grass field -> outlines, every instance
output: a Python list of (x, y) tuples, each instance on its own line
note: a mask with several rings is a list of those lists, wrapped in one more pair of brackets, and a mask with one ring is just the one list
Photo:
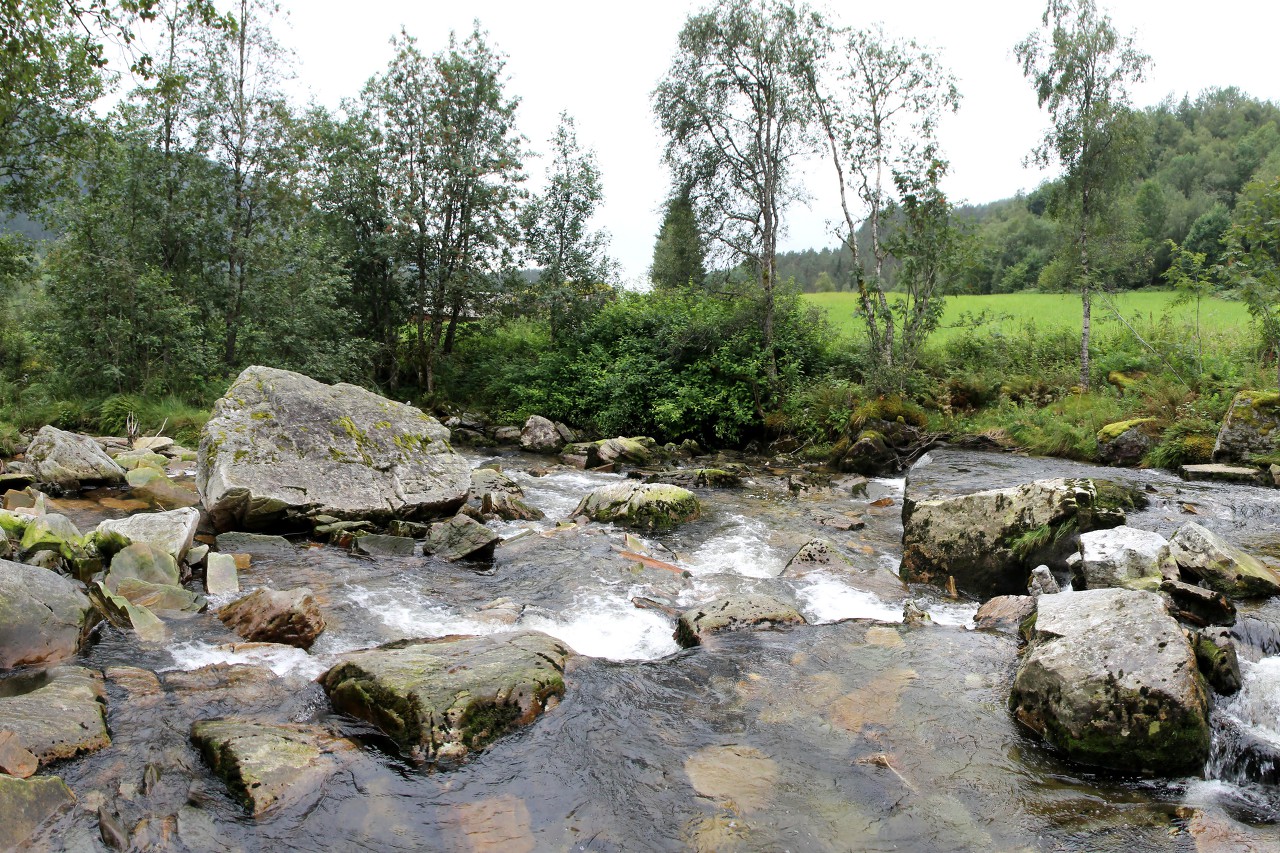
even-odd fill
[[(981, 328), (991, 332), (1023, 330), (1030, 323), (1038, 329), (1066, 328), (1078, 331), (1081, 327), (1080, 296), (1071, 294), (1020, 293), (996, 295), (967, 295), (947, 297), (941, 326), (932, 340), (940, 343), (964, 330), (966, 315), (977, 316), (985, 311), (992, 320)], [(1095, 295), (1092, 313), (1095, 329), (1119, 325), (1109, 302), (1138, 328), (1148, 328), (1166, 318), (1176, 325), (1194, 329), (1196, 314), (1195, 303), (1174, 304), (1176, 294), (1170, 291), (1143, 290), (1100, 298)], [(1243, 303), (1214, 298), (1202, 301), (1200, 308), (1200, 323), (1204, 336), (1217, 336), (1247, 329), (1251, 320)], [(806, 301), (825, 310), (831, 323), (842, 335), (851, 336), (864, 334), (863, 320), (856, 316), (857, 296), (851, 293), (819, 293), (803, 295)]]

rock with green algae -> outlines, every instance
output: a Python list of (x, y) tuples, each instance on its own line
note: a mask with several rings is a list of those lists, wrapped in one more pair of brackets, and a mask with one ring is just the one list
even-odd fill
[(101, 551), (113, 553), (130, 544), (141, 542), (152, 546), (168, 554), (176, 561), (181, 561), (193, 545), (200, 518), (199, 510), (187, 507), (164, 512), (143, 512), (119, 519), (108, 519), (99, 523), (97, 530), (99, 537), (111, 535), (124, 544), (108, 549), (100, 547)]
[(42, 551), (52, 551), (69, 562), (84, 555), (84, 538), (73, 522), (61, 514), (50, 513), (31, 519), (26, 526), (19, 547), (25, 560)]
[(1201, 580), (1209, 587), (1230, 597), (1243, 598), (1272, 596), (1280, 593), (1280, 574), (1265, 565), (1261, 561), (1231, 544), (1220, 536), (1194, 522), (1189, 522), (1179, 529), (1170, 541), (1170, 554), (1181, 570)]
[(714, 634), (723, 632), (772, 628), (806, 624), (806, 620), (794, 606), (768, 595), (753, 593), (725, 597), (691, 609), (680, 615), (674, 635), (676, 642), (684, 648), (700, 645), (705, 639)]
[(46, 569), (0, 559), (0, 669), (31, 665), (47, 665), (70, 657), (79, 651), (97, 620), (81, 584)]
[(1209, 751), (1208, 694), (1191, 645), (1159, 595), (1142, 591), (1103, 589), (1039, 597), (1027, 653), (1016, 673), (1009, 704), (1014, 717), (1078, 762), (1125, 771), (1168, 775), (1201, 768)]
[(628, 481), (605, 486), (595, 490), (582, 499), (572, 515), (583, 515), (594, 521), (615, 523), (620, 525), (657, 530), (668, 529), (697, 518), (702, 510), (697, 497), (687, 489), (663, 484), (641, 484)]
[(89, 588), (89, 595), (96, 608), (110, 624), (116, 627), (131, 629), (144, 641), (155, 643), (163, 642), (167, 635), (164, 623), (149, 609), (145, 606), (134, 603), (117, 592), (110, 589), (101, 582), (96, 582)]
[(112, 556), (104, 581), (108, 589), (116, 592), (120, 582), (127, 578), (134, 578), (153, 584), (176, 586), (180, 585), (181, 580), (179, 568), (173, 557), (168, 553), (144, 542), (135, 542)]
[(1224, 420), (1213, 449), (1212, 461), (1216, 463), (1249, 462), (1253, 456), (1271, 456), (1280, 451), (1280, 394), (1273, 392), (1241, 391), (1235, 396)]
[(449, 431), (433, 418), (414, 408), (348, 384), (327, 385), (293, 372), (257, 366), (244, 370), (214, 407), (213, 416), (202, 431), (196, 483), (213, 524), (218, 530), (264, 528), (293, 518), (327, 515), (342, 519), (376, 520), (436, 518), (453, 513), (464, 501), (470, 485), (470, 465), (449, 447)]
[(72, 807), (76, 802), (76, 797), (59, 777), (44, 776), (22, 779), (0, 774), (0, 849), (20, 849), (36, 830), (56, 816)]
[(166, 610), (194, 613), (203, 611), (207, 606), (207, 602), (203, 596), (176, 585), (153, 583), (130, 576), (119, 581), (115, 592), (136, 606), (144, 607), (151, 611)]
[(735, 488), (741, 486), (741, 476), (737, 473), (719, 468), (688, 468), (660, 472), (649, 475), (645, 480), (646, 483), (661, 483), (688, 488)]
[(653, 458), (656, 445), (654, 441), (646, 437), (617, 437), (593, 442), (589, 446), (586, 464), (588, 468), (594, 468), (621, 463), (636, 465), (647, 465)]
[(142, 449), (123, 451), (113, 456), (114, 461), (127, 472), (139, 468), (149, 468), (166, 473), (169, 460), (164, 456), (150, 450)]
[(106, 697), (102, 676), (98, 671), (76, 666), (63, 666), (25, 677), (24, 691), (0, 697), (0, 728), (13, 732), (20, 744), (37, 758), (42, 766), (54, 761), (97, 751), (111, 745), (104, 714)]
[(232, 796), (256, 817), (279, 805), (296, 800), (318, 788), (338, 767), (332, 756), (335, 752), (351, 749), (349, 742), (336, 739), (325, 730), (310, 726), (271, 724), (235, 718), (199, 720), (191, 727), (191, 739), (211, 769), (223, 780)]
[(403, 641), (348, 655), (319, 679), (335, 710), (370, 722), (390, 737), (406, 755), (451, 767), (513, 729), (530, 723), (564, 694), (564, 667), (572, 652), (561, 641), (540, 632), (518, 632), (482, 636)]
[(1154, 418), (1147, 417), (1127, 420), (1106, 425), (1096, 435), (1098, 446), (1097, 459), (1105, 464), (1116, 466), (1131, 466), (1140, 464), (1154, 443), (1154, 438), (1159, 434), (1159, 422)]
[(196, 492), (177, 483), (164, 472), (148, 467), (140, 467), (127, 472), (126, 479), (134, 496), (157, 508), (167, 510), (185, 507), (194, 507), (200, 503), (200, 499)]

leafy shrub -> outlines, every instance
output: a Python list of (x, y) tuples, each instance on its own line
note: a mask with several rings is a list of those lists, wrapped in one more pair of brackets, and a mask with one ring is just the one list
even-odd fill
[(18, 429), (10, 423), (0, 422), (0, 457), (10, 457), (22, 451), (26, 445)]

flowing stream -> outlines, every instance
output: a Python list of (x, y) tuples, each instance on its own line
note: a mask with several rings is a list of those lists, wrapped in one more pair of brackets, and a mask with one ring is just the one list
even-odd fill
[[(1019, 655), (1015, 639), (971, 630), (976, 604), (950, 600), (933, 588), (906, 589), (897, 578), (903, 496), (1006, 486), (1048, 476), (1106, 476), (1147, 490), (1151, 506), (1130, 516), (1130, 524), (1168, 535), (1190, 517), (1263, 554), (1280, 554), (1280, 490), (1186, 483), (1161, 472), (1097, 469), (1068, 462), (944, 449), (933, 453), (904, 480), (872, 480), (861, 494), (839, 486), (790, 489), (785, 474), (762, 468), (739, 489), (702, 490), (703, 517), (668, 534), (625, 540), (625, 532), (597, 524), (558, 526), (586, 492), (618, 476), (559, 469), (534, 477), (535, 457), (471, 455), (473, 463), (500, 462), (547, 520), (493, 525), (505, 539), (491, 566), (449, 564), (421, 557), (374, 559), (304, 542), (292, 556), (257, 559), (241, 576), (242, 590), (309, 586), (324, 608), (329, 627), (310, 651), (241, 643), (210, 612), (168, 624), (170, 639), (154, 646), (105, 625), (82, 663), (108, 671), (108, 720), (114, 746), (53, 768), (80, 797), (80, 806), (36, 837), (35, 849), (102, 850), (96, 814), (104, 803), (119, 813), (141, 849), (238, 850), (993, 850), (1110, 851), (1238, 849), (1197, 847), (1207, 837), (1280, 842), (1280, 601), (1243, 607), (1237, 630), (1255, 652), (1244, 661), (1244, 690), (1215, 704), (1213, 755), (1201, 778), (1141, 778), (1099, 773), (1065, 761), (1011, 719), (1005, 704)], [(376, 731), (333, 715), (314, 679), (345, 652), (403, 638), (499, 632), (517, 628), (540, 630), (560, 638), (578, 653), (567, 671), (565, 700), (535, 723), (497, 742), (458, 770), (432, 774), (398, 759)], [(293, 722), (324, 722), (361, 745), (313, 795), (256, 819), (246, 816), (188, 742), (190, 723), (202, 717), (268, 710)], [(742, 591), (761, 591), (794, 601), (812, 625), (791, 630), (726, 635), (688, 652), (676, 647), (670, 611)], [(852, 570), (781, 574), (798, 547), (813, 537), (827, 538), (852, 560)], [(170, 691), (161, 699), (130, 687), (114, 666), (159, 671)], [(258, 664), (278, 678), (243, 684), (211, 664)], [(932, 625), (902, 625), (903, 604), (910, 597), (932, 615)], [(618, 553), (637, 548), (680, 571), (640, 567)], [(866, 526), (841, 531), (832, 522), (857, 516)], [(141, 787), (146, 765), (160, 768), (159, 782)], [(93, 509), (79, 506), (76, 521), (92, 526)]]

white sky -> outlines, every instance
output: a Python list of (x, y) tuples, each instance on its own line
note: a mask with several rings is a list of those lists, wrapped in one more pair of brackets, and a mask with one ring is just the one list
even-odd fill
[[(612, 254), (622, 262), (629, 281), (645, 277), (668, 183), (660, 158), (662, 143), (651, 114), (649, 95), (670, 62), (677, 34), (687, 15), (703, 3), (669, 0), (626, 3), (577, 0), (469, 0), (455, 3), (438, 0), (280, 0), (289, 22), (276, 35), (297, 53), (300, 96), (334, 108), (390, 61), (389, 38), (403, 25), (427, 53), (445, 47), (450, 29), (467, 34), (477, 18), (495, 46), (508, 56), (509, 91), (522, 99), (517, 123), (535, 151), (543, 149), (562, 109), (576, 116), (580, 141), (596, 149), (602, 170), (606, 200), (597, 222), (612, 233)], [(906, 0), (858, 4), (844, 0), (829, 0), (829, 6), (844, 23), (856, 25), (880, 21), (891, 34), (912, 37), (939, 50), (960, 83), (962, 109), (941, 128), (942, 147), (952, 166), (945, 188), (955, 201), (989, 202), (1038, 185), (1043, 176), (1021, 165), (1045, 128), (1045, 120), (1012, 55), (1012, 46), (1038, 25), (1044, 4), (1038, 0)], [(1154, 59), (1147, 81), (1133, 91), (1138, 106), (1152, 105), (1168, 94), (1197, 93), (1206, 87), (1235, 85), (1254, 96), (1280, 101), (1274, 44), (1280, 29), (1280, 3), (1266, 0), (1103, 0), (1120, 32), (1136, 31), (1137, 45)], [(815, 168), (809, 189), (815, 200), (809, 207), (790, 211), (785, 249), (833, 246), (826, 223), (838, 213), (823, 201), (828, 171)], [(530, 158), (525, 166), (537, 187), (543, 163)]]

